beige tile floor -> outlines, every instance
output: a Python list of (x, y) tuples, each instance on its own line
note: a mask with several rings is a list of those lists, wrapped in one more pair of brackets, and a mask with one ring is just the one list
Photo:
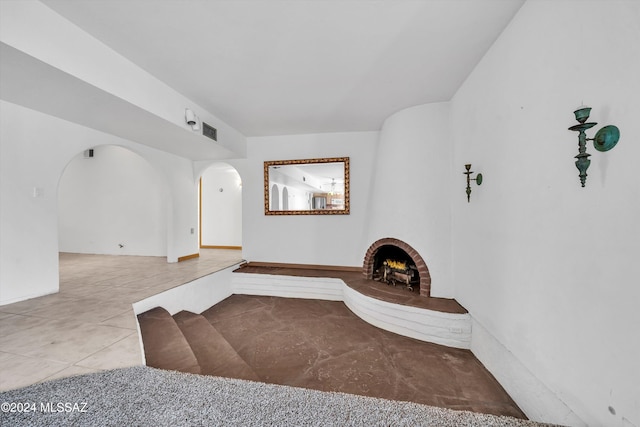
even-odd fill
[(202, 249), (199, 258), (169, 264), (164, 257), (112, 256), (60, 253), (60, 293), (11, 304), (0, 306), (0, 391), (8, 390), (50, 379), (142, 364), (142, 359), (135, 320), (131, 304), (147, 297), (219, 270), (241, 261), (241, 252), (237, 250)]

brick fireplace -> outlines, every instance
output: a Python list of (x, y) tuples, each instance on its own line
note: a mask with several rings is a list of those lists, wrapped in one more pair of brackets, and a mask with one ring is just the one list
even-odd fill
[(411, 260), (417, 271), (419, 278), (419, 292), (421, 296), (430, 297), (431, 277), (429, 271), (425, 262), (416, 250), (406, 243), (400, 240), (393, 238), (383, 238), (373, 243), (369, 248), (366, 253), (363, 264), (363, 274), (368, 279), (373, 279), (376, 268), (380, 265), (379, 255), (383, 253), (389, 253), (404, 254)]

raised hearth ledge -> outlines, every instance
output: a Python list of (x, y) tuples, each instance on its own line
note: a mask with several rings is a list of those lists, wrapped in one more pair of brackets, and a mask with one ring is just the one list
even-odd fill
[(239, 266), (236, 265), (169, 290), (133, 304), (135, 315), (159, 306), (174, 314), (182, 310), (200, 313), (233, 294), (259, 295), (283, 297), (343, 301), (352, 312), (370, 324), (395, 333), (428, 342), (469, 350), (471, 342), (471, 316), (467, 313), (451, 313), (387, 302), (363, 294), (350, 287), (340, 278), (265, 274), (234, 272)]
[(243, 265), (235, 272), (290, 276), (339, 278), (356, 291), (373, 298), (391, 303), (405, 305), (448, 313), (467, 313), (466, 309), (453, 299), (426, 296), (419, 292), (410, 292), (405, 289), (403, 284), (399, 283), (397, 287), (384, 284), (365, 277), (362, 273), (363, 269), (359, 267), (344, 267), (297, 264), (283, 264), (252, 261)]
[(277, 263), (252, 261), (241, 265), (241, 267), (272, 268), (284, 269), (307, 270), (337, 271), (362, 273), (362, 267), (340, 266), (305, 264)]

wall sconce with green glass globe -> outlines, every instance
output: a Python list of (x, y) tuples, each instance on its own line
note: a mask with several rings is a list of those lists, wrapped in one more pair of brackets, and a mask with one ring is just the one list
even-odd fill
[(582, 106), (574, 111), (575, 119), (580, 123), (567, 129), (579, 132), (578, 139), (579, 149), (579, 153), (575, 156), (576, 160), (575, 164), (579, 171), (579, 176), (582, 187), (585, 187), (587, 174), (586, 172), (591, 162), (589, 158), (590, 154), (586, 153), (586, 141), (589, 140), (593, 141), (595, 149), (602, 152), (608, 151), (616, 145), (620, 137), (620, 130), (615, 126), (611, 125), (605, 126), (597, 131), (594, 138), (587, 138), (585, 131), (597, 125), (597, 122), (587, 122), (590, 115), (591, 107)]

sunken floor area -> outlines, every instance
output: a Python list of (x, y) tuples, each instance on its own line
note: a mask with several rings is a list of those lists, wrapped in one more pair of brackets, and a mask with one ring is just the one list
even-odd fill
[[(423, 342), (379, 329), (358, 318), (342, 302), (259, 296), (233, 295), (199, 315), (183, 312), (172, 316), (184, 333), (168, 343), (167, 319), (152, 311), (139, 315), (148, 366), (163, 367), (162, 354), (153, 354), (155, 348), (175, 351), (188, 340), (198, 361), (186, 363), (186, 371), (235, 378), (239, 378), (326, 391), (338, 391), (360, 395), (413, 402), (435, 406), (522, 418), (527, 418), (495, 379), (469, 351)], [(207, 360), (197, 346), (221, 349), (217, 360)], [(184, 329), (187, 323), (198, 324), (198, 331)], [(153, 335), (155, 321), (164, 332)], [(202, 329), (204, 318), (212, 328)], [(199, 342), (191, 343), (189, 336), (200, 338)], [(208, 345), (203, 346), (202, 338), (212, 340)]]

